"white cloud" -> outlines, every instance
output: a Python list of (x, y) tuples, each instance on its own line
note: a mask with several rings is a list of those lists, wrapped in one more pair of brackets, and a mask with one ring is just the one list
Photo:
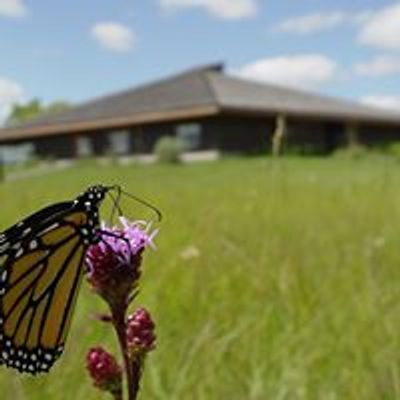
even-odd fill
[(387, 109), (400, 111), (400, 96), (380, 95), (369, 95), (371, 96), (366, 96), (362, 98), (361, 97), (361, 102), (367, 105), (376, 106), (378, 107)]
[(0, 16), (13, 17), (21, 17), (25, 16), (27, 11), (25, 5), (24, 5), (22, 0), (0, 0)]
[(354, 68), (354, 72), (359, 75), (366, 76), (374, 77), (378, 77), (387, 75), (400, 74), (400, 57), (389, 56), (387, 55), (382, 56), (378, 56), (373, 59), (369, 61), (356, 64)]
[(134, 33), (131, 29), (126, 26), (119, 23), (113, 22), (99, 22), (93, 26), (91, 32), (92, 36), (96, 39), (101, 46), (109, 50), (119, 52), (127, 52), (131, 50), (134, 46), (136, 41), (136, 37)]
[(235, 72), (240, 76), (245, 78), (274, 83), (287, 86), (291, 86), (303, 88), (315, 88), (335, 79), (338, 74), (338, 67), (336, 63), (328, 57), (318, 54), (305, 54), (303, 55), (289, 55), (262, 59), (250, 64), (244, 66)]
[(373, 16), (375, 12), (369, 9), (367, 9), (354, 15), (353, 16), (353, 21), (357, 24), (364, 24), (368, 22)]
[(391, 5), (373, 13), (365, 20), (358, 35), (358, 39), (360, 43), (389, 50), (400, 50), (400, 5), (397, 1), (396, 4)]
[(325, 12), (318, 12), (289, 18), (281, 22), (275, 26), (274, 30), (280, 32), (305, 35), (334, 29), (342, 25), (353, 25), (357, 26), (365, 24), (370, 20), (373, 13), (371, 10), (366, 10), (356, 13), (351, 13), (338, 10), (337, 11)]
[(210, 14), (223, 19), (241, 19), (254, 16), (257, 12), (256, 0), (160, 0), (160, 3), (163, 8), (167, 10), (195, 8), (202, 8)]
[(329, 30), (334, 28), (342, 24), (348, 20), (348, 16), (344, 12), (338, 11), (322, 13), (316, 13), (290, 18), (283, 21), (277, 25), (276, 30), (282, 32), (288, 33), (305, 34), (310, 34), (321, 31)]
[(25, 99), (25, 97), (23, 88), (17, 83), (8, 79), (4, 78), (0, 78), (0, 125), (5, 119), (11, 110), (12, 105)]

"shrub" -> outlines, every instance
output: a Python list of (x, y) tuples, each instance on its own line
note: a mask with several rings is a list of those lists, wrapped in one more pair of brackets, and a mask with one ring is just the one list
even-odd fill
[(395, 158), (399, 160), (400, 160), (400, 142), (394, 142), (390, 144), (389, 144), (386, 149), (386, 153)]
[(184, 147), (182, 141), (177, 138), (168, 136), (164, 136), (159, 139), (155, 145), (154, 152), (158, 161), (164, 163), (179, 163), (181, 160), (181, 154), (183, 153)]
[(368, 156), (371, 152), (364, 146), (360, 144), (353, 144), (346, 147), (337, 149), (333, 154), (336, 157), (350, 159), (359, 159)]

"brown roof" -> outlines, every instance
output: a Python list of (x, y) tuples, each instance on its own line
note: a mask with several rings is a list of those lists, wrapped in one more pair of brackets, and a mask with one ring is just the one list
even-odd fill
[(263, 84), (241, 79), (224, 73), (222, 63), (190, 70), (156, 82), (100, 98), (94, 99), (60, 112), (41, 116), (26, 122), (0, 130), (0, 142), (29, 137), (59, 134), (66, 132), (88, 130), (186, 118), (197, 118), (230, 112), (260, 114), (273, 114), (280, 112), (290, 115), (296, 115), (345, 120), (378, 122), (400, 124), (400, 114), (344, 100), (318, 95), (268, 84)]
[(275, 113), (282, 112), (288, 115), (298, 115), (335, 118), (343, 120), (375, 121), (395, 123), (400, 124), (400, 113), (393, 112), (378, 108), (368, 106), (352, 101), (325, 96), (299, 90), (287, 88), (270, 84), (263, 84), (233, 77), (219, 73), (211, 72), (208, 75), (210, 84), (214, 89), (219, 103), (223, 109), (243, 110)]

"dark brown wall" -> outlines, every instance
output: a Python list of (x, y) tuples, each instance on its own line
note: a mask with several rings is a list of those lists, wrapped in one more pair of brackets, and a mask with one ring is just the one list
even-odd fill
[[(220, 116), (201, 119), (180, 121), (131, 127), (126, 128), (130, 133), (130, 153), (152, 153), (157, 140), (163, 136), (175, 136), (177, 125), (185, 123), (200, 123), (202, 127), (202, 134), (198, 150), (213, 149), (218, 149), (224, 152), (251, 154), (264, 153), (270, 151), (272, 138), (275, 128), (275, 120), (273, 116), (262, 118), (254, 116), (224, 115)], [(309, 120), (302, 118), (288, 118), (287, 123), (287, 133), (284, 144), (285, 150), (289, 152), (293, 150), (302, 153), (328, 153), (347, 143), (345, 123), (325, 120)], [(41, 157), (72, 158), (77, 156), (76, 140), (80, 136), (88, 136), (92, 141), (92, 145), (95, 155), (103, 155), (110, 154), (109, 134), (112, 130), (101, 130), (94, 132), (83, 132), (79, 134), (67, 134), (56, 136), (45, 137), (34, 140), (37, 155)], [(383, 144), (391, 141), (400, 140), (400, 129), (378, 125), (360, 125), (359, 130), (359, 142), (367, 144)], [(114, 131), (122, 130), (119, 128)]]
[(270, 118), (237, 117), (233, 116), (222, 116), (207, 121), (205, 128), (204, 142), (203, 144), (204, 148), (217, 148), (227, 152), (250, 153), (258, 153), (267, 151), (270, 147), (272, 135), (275, 128), (274, 120)]
[(45, 158), (49, 157), (54, 158), (69, 158), (75, 156), (75, 144), (74, 137), (70, 135), (59, 135), (61, 136), (45, 137), (39, 138), (33, 141), (35, 149), (35, 152), (37, 156)]
[(358, 129), (358, 140), (362, 143), (368, 145), (384, 145), (390, 142), (400, 141), (400, 128), (387, 126), (377, 125), (361, 125)]
[(95, 134), (91, 134), (87, 135), (92, 141), (93, 150), (96, 155), (103, 155), (108, 153), (106, 152), (109, 152), (110, 145), (109, 144), (108, 136), (108, 132), (104, 131), (100, 131)]
[(166, 136), (170, 136), (174, 135), (175, 129), (175, 123), (162, 123), (160, 124), (153, 124), (137, 127), (132, 128), (133, 148), (133, 153), (152, 153), (155, 145), (157, 141), (160, 137)]
[(163, 136), (176, 136), (177, 128), (180, 124), (200, 123), (202, 128), (201, 138), (198, 149), (200, 150), (215, 149), (220, 149), (224, 151), (250, 153), (264, 151), (268, 148), (274, 127), (273, 119), (233, 117), (229, 116), (180, 121), (176, 121), (169, 123), (148, 125), (140, 127), (131, 127), (133, 152), (152, 153), (158, 139)]
[(346, 138), (345, 124), (332, 121), (311, 120), (297, 119), (293, 118), (287, 121), (287, 136), (285, 146), (287, 151), (294, 151), (305, 154), (309, 153), (318, 154), (326, 154), (345, 144)]

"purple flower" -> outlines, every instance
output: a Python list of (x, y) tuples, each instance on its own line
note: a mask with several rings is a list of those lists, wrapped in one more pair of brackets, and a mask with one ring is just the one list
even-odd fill
[[(124, 218), (120, 218), (120, 226), (110, 228), (103, 224), (100, 232), (100, 242), (89, 247), (86, 256), (86, 263), (88, 270), (88, 281), (96, 292), (107, 302), (110, 314), (103, 314), (97, 317), (101, 321), (109, 323), (113, 326), (116, 332), (124, 363), (124, 371), (126, 375), (127, 389), (129, 400), (133, 400), (137, 398), (146, 353), (154, 348), (155, 339), (154, 330), (154, 324), (148, 312), (144, 309), (140, 309), (130, 317), (126, 317), (130, 301), (135, 297), (141, 273), (142, 254), (147, 246), (155, 247), (152, 241), (157, 232), (150, 229), (150, 225), (143, 221), (129, 222)], [(111, 391), (110, 387), (118, 387), (113, 393), (115, 400), (122, 400), (121, 379), (121, 369), (113, 357), (101, 348), (92, 348), (87, 357), (87, 366), (96, 386)]]
[(120, 220), (121, 226), (109, 228), (103, 224), (101, 230), (101, 238), (100, 242), (90, 247), (87, 252), (86, 257), (86, 262), (88, 269), (88, 280), (97, 293), (105, 299), (109, 304), (121, 304), (121, 302), (126, 302), (137, 285), (141, 272), (140, 268), (142, 259), (142, 254), (144, 249), (149, 246), (154, 247), (152, 240), (157, 232), (156, 231), (150, 232), (150, 225), (142, 221), (130, 222), (121, 216)]
[(86, 358), (86, 366), (89, 373), (93, 380), (94, 385), (100, 389), (106, 391), (116, 394), (122, 392), (122, 370), (115, 358), (101, 347), (90, 348)]

